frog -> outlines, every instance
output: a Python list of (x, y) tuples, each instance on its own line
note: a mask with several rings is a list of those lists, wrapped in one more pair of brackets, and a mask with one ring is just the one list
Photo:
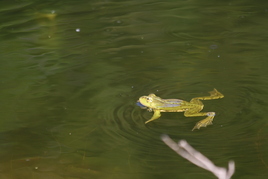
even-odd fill
[(215, 112), (200, 112), (203, 108), (204, 106), (201, 100), (208, 100), (219, 99), (224, 97), (225, 96), (214, 88), (213, 90), (209, 92), (210, 96), (197, 97), (193, 98), (188, 102), (180, 99), (163, 99), (159, 97), (154, 94), (150, 94), (147, 96), (141, 96), (137, 102), (137, 106), (138, 105), (142, 108), (146, 109), (150, 112), (154, 112), (153, 116), (148, 120), (144, 123), (146, 124), (157, 119), (161, 117), (161, 112), (184, 112), (184, 116), (186, 117), (190, 117), (207, 116), (206, 118), (196, 123), (192, 130), (193, 132), (195, 129), (199, 129), (202, 127), (207, 127), (208, 125), (212, 125), (213, 120), (215, 115)]

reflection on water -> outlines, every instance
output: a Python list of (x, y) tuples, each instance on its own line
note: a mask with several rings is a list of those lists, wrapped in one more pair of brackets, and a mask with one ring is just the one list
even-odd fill
[[(267, 91), (268, 81), (266, 56), (267, 16), (266, 1), (211, 2), (207, 1), (149, 1), (89, 1), (74, 3), (70, 1), (60, 2), (27, 2), (19, 1), (15, 4), (6, 2), (1, 4), (0, 80), (1, 113), (0, 132), (1, 145), (0, 178), (127, 178), (131, 179), (152, 178), (209, 178), (208, 173), (177, 157), (158, 137), (165, 132), (174, 139), (185, 139), (206, 156), (214, 161), (217, 166), (224, 166), (228, 160), (234, 159), (236, 166), (236, 172), (233, 178), (267, 178), (268, 174), (266, 109), (268, 98)], [(135, 105), (140, 96), (152, 93), (167, 99), (174, 98), (189, 101), (192, 97), (204, 95), (215, 87), (226, 96), (221, 100), (204, 102), (204, 111), (215, 111), (217, 115), (212, 126), (191, 132), (191, 128), (200, 118), (185, 118), (182, 113), (163, 113), (160, 119), (146, 125), (144, 123), (152, 114)]]

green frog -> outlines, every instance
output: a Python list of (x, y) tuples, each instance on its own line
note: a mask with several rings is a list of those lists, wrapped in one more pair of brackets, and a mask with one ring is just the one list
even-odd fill
[(146, 121), (145, 124), (146, 124), (154, 120), (159, 118), (161, 116), (161, 112), (184, 112), (184, 116), (186, 117), (207, 116), (206, 118), (196, 123), (196, 124), (192, 130), (192, 131), (196, 129), (200, 129), (200, 127), (206, 127), (207, 125), (211, 125), (214, 117), (215, 116), (215, 112), (199, 112), (203, 109), (204, 105), (200, 100), (209, 100), (222, 98), (225, 96), (219, 92), (214, 88), (214, 90), (209, 92), (210, 96), (199, 97), (193, 98), (190, 102), (184, 101), (180, 99), (163, 99), (159, 97), (154, 94), (149, 94), (148, 96), (144, 96), (140, 97), (137, 103), (140, 107), (149, 109), (147, 110), (150, 111), (154, 111), (154, 114), (151, 119)]

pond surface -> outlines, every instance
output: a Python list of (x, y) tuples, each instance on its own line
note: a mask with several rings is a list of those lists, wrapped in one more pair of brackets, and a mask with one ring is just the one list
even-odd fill
[[(45, 178), (58, 179), (161, 179), (195, 178), (199, 179), (216, 178), (212, 174), (196, 166), (182, 158), (164, 144), (160, 139), (160, 134), (167, 134), (176, 141), (184, 138), (195, 148), (212, 160), (218, 166), (226, 167), (229, 160), (235, 160), (236, 170), (233, 178), (247, 179), (251, 178), (266, 179), (268, 175), (268, 57), (268, 22), (268, 2), (263, 0), (249, 1), (174, 0), (114, 1), (110, 0), (96, 1), (1, 1), (0, 6), (0, 40), (0, 107), (0, 179), (41, 179)], [(195, 97), (206, 96), (214, 88), (224, 94), (224, 98), (204, 102), (204, 112), (215, 111), (216, 115), (212, 125), (199, 130), (191, 131), (196, 122), (205, 117), (195, 117), (187, 118), (181, 113), (162, 113), (162, 117), (145, 125), (145, 121), (151, 118), (152, 114), (136, 105), (138, 97), (152, 93), (163, 98), (177, 98), (188, 101)]]

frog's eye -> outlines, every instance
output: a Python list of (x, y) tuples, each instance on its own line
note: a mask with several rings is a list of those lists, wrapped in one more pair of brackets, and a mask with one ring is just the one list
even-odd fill
[(147, 102), (152, 102), (153, 101), (151, 97), (148, 97), (146, 98)]

